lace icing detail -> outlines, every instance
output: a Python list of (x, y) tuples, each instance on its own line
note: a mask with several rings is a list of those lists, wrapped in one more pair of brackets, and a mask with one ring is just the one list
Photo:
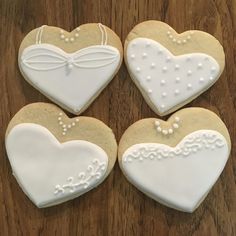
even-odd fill
[(62, 185), (58, 184), (55, 187), (54, 195), (58, 195), (65, 194), (67, 191), (68, 189), (68, 192), (72, 193), (80, 187), (84, 188), (82, 189), (87, 189), (90, 185), (92, 180), (96, 179), (98, 180), (101, 178), (105, 171), (106, 167), (106, 163), (102, 162), (99, 162), (99, 160), (95, 158), (90, 166), (89, 164), (85, 172), (80, 172), (76, 178), (72, 177), (69, 177), (67, 180), (68, 183)]
[(147, 147), (142, 147), (144, 146), (139, 147), (135, 150), (128, 154), (124, 158), (124, 162), (132, 162), (133, 160), (137, 160), (142, 161), (146, 159), (153, 160), (160, 160), (164, 158), (181, 157), (188, 157), (190, 154), (198, 152), (205, 149), (209, 149), (214, 150), (214, 149), (223, 147), (225, 145), (225, 141), (214, 132), (197, 132), (193, 134), (186, 136), (177, 146), (173, 148), (166, 145), (154, 144)]

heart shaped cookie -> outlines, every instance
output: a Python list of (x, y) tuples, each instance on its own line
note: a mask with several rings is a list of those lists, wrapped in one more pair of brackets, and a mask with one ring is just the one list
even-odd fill
[(59, 108), (53, 105), (44, 103), (36, 103), (24, 107), (15, 115), (9, 124), (6, 134), (6, 149), (13, 173), (17, 181), (25, 193), (37, 207), (46, 207), (58, 204), (77, 197), (98, 186), (108, 175), (112, 169), (116, 160), (117, 150), (117, 144), (112, 130), (103, 123), (95, 118), (85, 117), (68, 118)]
[(119, 38), (111, 29), (100, 24), (84, 24), (69, 33), (59, 28), (50, 26), (43, 26), (32, 31), (25, 37), (20, 46), (18, 59), (19, 63), (19, 67), (25, 79), (33, 86), (40, 91), (46, 96), (65, 109), (77, 115), (85, 110), (108, 84), (120, 67), (122, 60), (122, 46)]
[(140, 120), (129, 127), (125, 132), (120, 141), (118, 154), (120, 167), (128, 180), (140, 190), (155, 200), (165, 205), (178, 210), (186, 212), (193, 212), (205, 198), (212, 187), (219, 177), (227, 161), (230, 151), (231, 146), (230, 137), (224, 124), (218, 116), (212, 112), (208, 110), (200, 108), (187, 108), (177, 112), (170, 117), (168, 121), (151, 118)]
[(195, 30), (187, 31), (183, 33), (179, 34), (166, 24), (158, 21), (147, 21), (136, 26), (129, 34), (125, 42), (125, 60), (131, 77), (140, 90), (149, 106), (159, 115), (166, 115), (176, 110), (191, 101), (215, 83), (220, 76), (224, 68), (224, 60), (225, 58), (223, 49), (219, 42), (212, 36), (204, 32)]

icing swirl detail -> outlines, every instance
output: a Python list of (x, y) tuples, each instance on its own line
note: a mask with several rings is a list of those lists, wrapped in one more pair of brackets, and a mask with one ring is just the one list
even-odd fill
[(89, 164), (85, 172), (80, 172), (77, 177), (78, 182), (74, 182), (76, 178), (72, 177), (68, 177), (67, 181), (68, 183), (62, 185), (58, 184), (55, 187), (55, 189), (54, 194), (57, 195), (65, 194), (67, 190), (71, 193), (73, 193), (77, 188), (82, 187), (83, 189), (87, 189), (90, 185), (91, 180), (95, 179), (95, 177), (98, 181), (104, 173), (106, 168), (106, 163), (102, 162), (99, 162), (99, 160), (95, 158), (90, 166)]
[(205, 149), (213, 150), (225, 146), (225, 140), (220, 136), (218, 132), (209, 130), (199, 130), (188, 135), (175, 147), (170, 147), (166, 145), (162, 144), (155, 143), (137, 144), (135, 149), (131, 147), (133, 149), (125, 151), (123, 158), (124, 162), (131, 162), (136, 160), (140, 161), (149, 160), (160, 160), (165, 158), (180, 157), (184, 158), (189, 156), (194, 153), (199, 152)]

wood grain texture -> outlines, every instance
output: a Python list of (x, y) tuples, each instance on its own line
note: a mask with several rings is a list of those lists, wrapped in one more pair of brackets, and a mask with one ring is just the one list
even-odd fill
[[(235, 44), (236, 30), (236, 0), (95, 0), (41, 0), (0, 0), (0, 7), (0, 83), (0, 138), (1, 142), (0, 151), (0, 235), (69, 235), (104, 236), (108, 235), (147, 236), (152, 235), (209, 236), (236, 235), (236, 187), (235, 183), (236, 163), (236, 95), (235, 91), (236, 87), (236, 48)], [(232, 149), (231, 156), (222, 175), (202, 205), (192, 214), (181, 213), (158, 204), (137, 190), (126, 181), (117, 164), (107, 180), (98, 188), (72, 201), (46, 209), (37, 209), (28, 199), (21, 190), (11, 173), (11, 169), (6, 154), (4, 144), (4, 134), (8, 123), (11, 118), (20, 108), (29, 103), (48, 100), (33, 88), (22, 78), (17, 65), (17, 55), (20, 42), (29, 31), (44, 24), (53, 25), (64, 28), (69, 31), (81, 24), (91, 22), (100, 22), (112, 28), (121, 38), (123, 42), (129, 31), (138, 23), (149, 19), (160, 20), (169, 24), (179, 32), (191, 29), (203, 30), (212, 34), (223, 44), (226, 56), (226, 67), (220, 79), (213, 87), (185, 107), (198, 106), (208, 108), (220, 115), (229, 129), (232, 141)], [(123, 63), (118, 74), (105, 90), (83, 114), (100, 119), (112, 128), (118, 140), (127, 127), (139, 119), (156, 116), (144, 101), (140, 93), (131, 80)]]

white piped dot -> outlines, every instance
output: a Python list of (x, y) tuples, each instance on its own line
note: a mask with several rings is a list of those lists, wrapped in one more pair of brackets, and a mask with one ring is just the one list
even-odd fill
[(172, 39), (174, 37), (171, 35), (169, 35), (169, 38)]
[(148, 93), (151, 94), (152, 92), (152, 90), (150, 89), (148, 89)]
[(70, 129), (71, 127), (70, 123), (67, 127)]
[(190, 40), (191, 38), (190, 34), (189, 36), (188, 34), (187, 39)]
[(188, 89), (191, 89), (192, 87), (192, 85), (190, 83), (187, 85)]
[(179, 40), (176, 42), (180, 45), (181, 44), (181, 40)]
[(178, 129), (179, 127), (180, 126), (176, 123), (174, 123), (173, 126), (173, 128)]
[(167, 71), (167, 67), (165, 65), (162, 69), (163, 72), (166, 72)]
[(67, 130), (67, 128), (64, 128), (63, 131), (66, 132)]
[(61, 127), (66, 128), (66, 125), (65, 124)]
[(75, 126), (75, 124), (76, 123), (72, 122), (72, 126)]
[(198, 63), (198, 67), (199, 69), (202, 68), (202, 63)]
[(175, 70), (178, 70), (180, 67), (177, 63), (175, 66)]
[(79, 120), (80, 119), (76, 118), (76, 122), (79, 122)]
[(69, 40), (69, 38), (65, 38), (65, 42), (68, 42)]
[(65, 32), (62, 30), (60, 30), (60, 33), (63, 34)]
[(72, 36), (70, 39), (71, 42), (74, 42), (74, 38)]
[(169, 62), (171, 61), (171, 57), (169, 56), (167, 56), (166, 61)]
[(144, 52), (142, 55), (143, 58), (146, 58), (147, 56), (146, 52), (145, 54)]
[(79, 36), (78, 32), (77, 34), (76, 32), (75, 37), (78, 38)]
[(61, 134), (65, 135), (67, 133), (64, 132)]
[(151, 68), (155, 68), (156, 64), (155, 66), (155, 63), (151, 63)]
[(166, 91), (165, 93), (164, 91), (162, 94), (162, 97), (166, 97), (167, 95)]
[(161, 127), (157, 127), (157, 131), (160, 132), (162, 131), (162, 128)]
[(214, 78), (211, 76), (208, 78), (212, 81)]
[(135, 57), (135, 55), (133, 53), (131, 56), (131, 59), (134, 59)]
[(180, 82), (180, 78), (178, 77), (176, 77), (175, 81), (177, 82), (175, 83), (179, 83)]
[(59, 37), (62, 39), (66, 38), (65, 37), (63, 34)]
[(173, 37), (172, 42), (174, 42), (175, 44), (176, 40), (175, 37), (174, 39)]
[(179, 93), (180, 93), (178, 89), (175, 90), (175, 95), (179, 95)]
[(71, 69), (73, 68), (73, 65), (72, 64), (68, 64), (68, 68)]
[(166, 83), (166, 81), (165, 80), (161, 80), (161, 85), (167, 84)]
[(136, 72), (140, 72), (141, 68), (140, 70), (140, 67), (137, 67), (136, 70)]
[(183, 43), (185, 44), (187, 42), (184, 38)]
[(146, 47), (150, 47), (151, 43), (149, 41), (147, 42), (146, 43)]
[(215, 67), (211, 67), (211, 72), (215, 72), (216, 70), (216, 68)]
[(165, 135), (169, 134), (168, 133), (168, 131), (166, 130), (162, 130), (162, 133)]
[(60, 122), (62, 118), (60, 117), (58, 117), (58, 119)]
[(167, 31), (167, 34), (170, 35), (172, 33), (169, 31)]
[(168, 131), (169, 134), (172, 134), (173, 133), (173, 129), (170, 128)]
[(60, 120), (59, 125), (63, 125), (63, 122), (61, 121)]
[(175, 119), (176, 122), (179, 122), (180, 120), (180, 118), (176, 116)]
[(156, 126), (160, 126), (160, 122), (156, 120), (155, 123)]
[(64, 114), (61, 112), (60, 111), (59, 116), (62, 116)]
[(80, 30), (79, 26), (77, 29), (76, 27), (76, 31), (79, 32)]
[(151, 76), (147, 76), (146, 80), (149, 81), (151, 80)]
[(192, 75), (192, 71), (190, 70), (188, 70), (187, 74), (188, 76)]
[(199, 80), (200, 82), (204, 82), (204, 78), (202, 76)]
[(161, 106), (162, 109), (166, 107), (165, 106), (163, 103)]

